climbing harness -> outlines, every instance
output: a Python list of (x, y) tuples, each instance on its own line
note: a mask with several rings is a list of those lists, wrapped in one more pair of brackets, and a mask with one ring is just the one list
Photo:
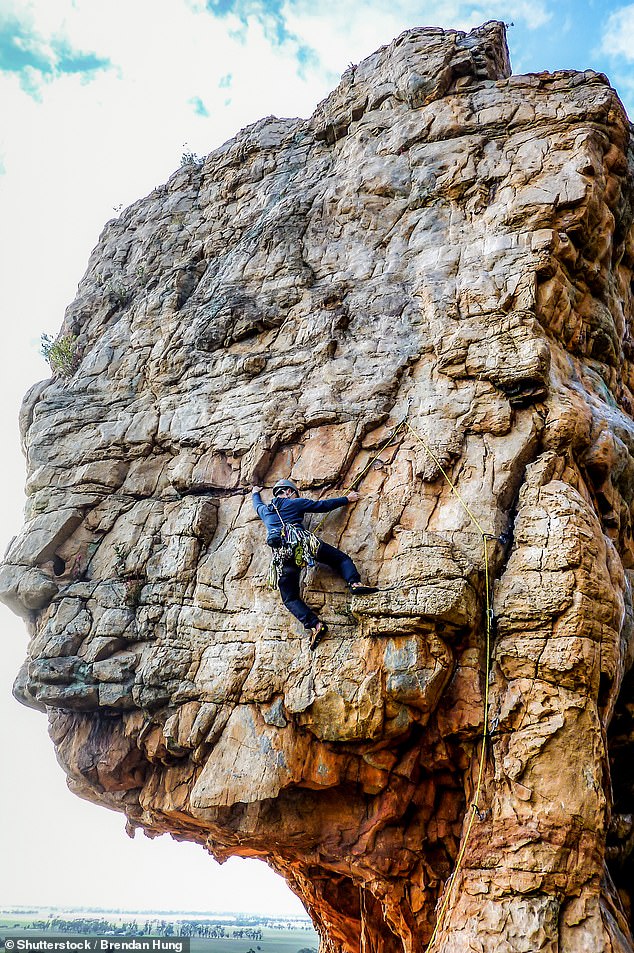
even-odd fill
[[(285, 563), (293, 560), (298, 567), (313, 566), (321, 542), (315, 534), (321, 526), (327, 514), (323, 515), (317, 523), (314, 532), (300, 527), (285, 523), (275, 503), (271, 502), (282, 525), (282, 545), (274, 549), (266, 580), (267, 587), (272, 590), (276, 590), (279, 585), (279, 581)], [(350, 492), (355, 489), (386, 447), (390, 445), (398, 432), (405, 425), (405, 417), (390, 431), (389, 436), (381, 445), (377, 452), (354, 479), (350, 485), (344, 492)], [(290, 485), (291, 481), (278, 481), (278, 485), (284, 483)]]
[(293, 551), (292, 547), (282, 545), (274, 549), (267, 575), (266, 580), (267, 587), (272, 590), (276, 590), (279, 586), (279, 582), (284, 565), (293, 559)]
[(302, 527), (285, 523), (277, 507), (273, 501), (273, 507), (282, 525), (281, 535), (282, 545), (274, 548), (272, 557), (267, 577), (267, 584), (270, 589), (274, 590), (278, 588), (281, 574), (285, 564), (293, 561), (297, 567), (313, 566), (320, 545), (320, 541), (315, 534)]
[[(489, 542), (499, 538), (493, 534), (487, 533), (461, 494), (437, 456), (422, 435), (410, 425), (406, 415), (392, 430), (377, 452), (355, 478), (345, 492), (354, 490), (382, 453), (400, 433), (401, 439), (408, 432), (421, 444), (429, 458), (434, 462), (440, 473), (475, 528), (482, 543), (484, 571), (485, 629), (485, 663), (483, 727), (480, 742), (480, 752), (475, 787), (468, 810), (469, 816), (454, 868), (445, 885), (444, 895), (439, 907), (435, 926), (425, 952), (430, 953), (440, 930), (461, 869), (475, 820), (484, 818), (479, 805), (485, 768), (489, 730), (489, 681), (491, 669), (490, 657), (493, 617), (489, 563)], [(285, 543), (275, 551), (269, 574), (269, 586), (276, 588), (284, 561), (294, 557), (298, 565), (311, 564), (307, 561), (315, 554), (320, 542), (314, 534), (297, 527), (285, 526), (278, 511), (283, 527), (282, 533)], [(325, 519), (325, 515), (316, 523), (316, 532)], [(276, 578), (272, 585), (271, 578)]]

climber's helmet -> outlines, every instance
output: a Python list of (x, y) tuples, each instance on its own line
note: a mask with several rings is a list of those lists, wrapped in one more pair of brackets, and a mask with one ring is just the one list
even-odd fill
[(276, 482), (273, 487), (273, 496), (276, 497), (283, 493), (286, 494), (286, 491), (292, 491), (295, 495), (299, 496), (298, 486), (292, 480), (286, 479), (281, 479)]

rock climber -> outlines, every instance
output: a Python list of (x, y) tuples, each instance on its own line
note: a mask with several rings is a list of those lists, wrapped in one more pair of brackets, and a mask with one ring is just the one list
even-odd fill
[(310, 649), (315, 649), (328, 627), (300, 597), (300, 576), (303, 565), (312, 565), (315, 561), (329, 566), (344, 579), (352, 593), (363, 594), (376, 592), (377, 588), (364, 585), (352, 560), (347, 554), (317, 538), (304, 527), (303, 518), (305, 513), (325, 513), (359, 500), (359, 494), (352, 490), (346, 496), (316, 501), (301, 496), (295, 483), (289, 479), (277, 480), (273, 488), (273, 501), (267, 505), (261, 498), (262, 487), (252, 486), (252, 501), (257, 514), (264, 523), (267, 531), (267, 544), (274, 550), (269, 576), (269, 586), (279, 589), (284, 606), (301, 622), (311, 635)]

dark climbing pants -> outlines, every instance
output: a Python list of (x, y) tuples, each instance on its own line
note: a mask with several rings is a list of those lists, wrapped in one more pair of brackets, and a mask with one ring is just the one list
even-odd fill
[[(279, 581), (279, 587), (282, 600), (286, 608), (307, 628), (313, 628), (319, 620), (314, 611), (300, 598), (300, 582), (301, 568), (289, 561), (284, 563)], [(316, 561), (331, 568), (349, 584), (360, 580), (359, 574), (351, 558), (345, 553), (322, 541), (315, 557)]]

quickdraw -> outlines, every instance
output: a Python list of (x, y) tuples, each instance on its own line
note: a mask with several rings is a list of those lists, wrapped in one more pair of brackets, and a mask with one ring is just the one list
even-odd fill
[(278, 588), (280, 577), (285, 563), (292, 562), (299, 568), (314, 565), (321, 541), (316, 536), (305, 528), (285, 523), (274, 502), (273, 506), (282, 525), (281, 537), (283, 545), (275, 547), (267, 576), (267, 584), (270, 589), (274, 590)]

